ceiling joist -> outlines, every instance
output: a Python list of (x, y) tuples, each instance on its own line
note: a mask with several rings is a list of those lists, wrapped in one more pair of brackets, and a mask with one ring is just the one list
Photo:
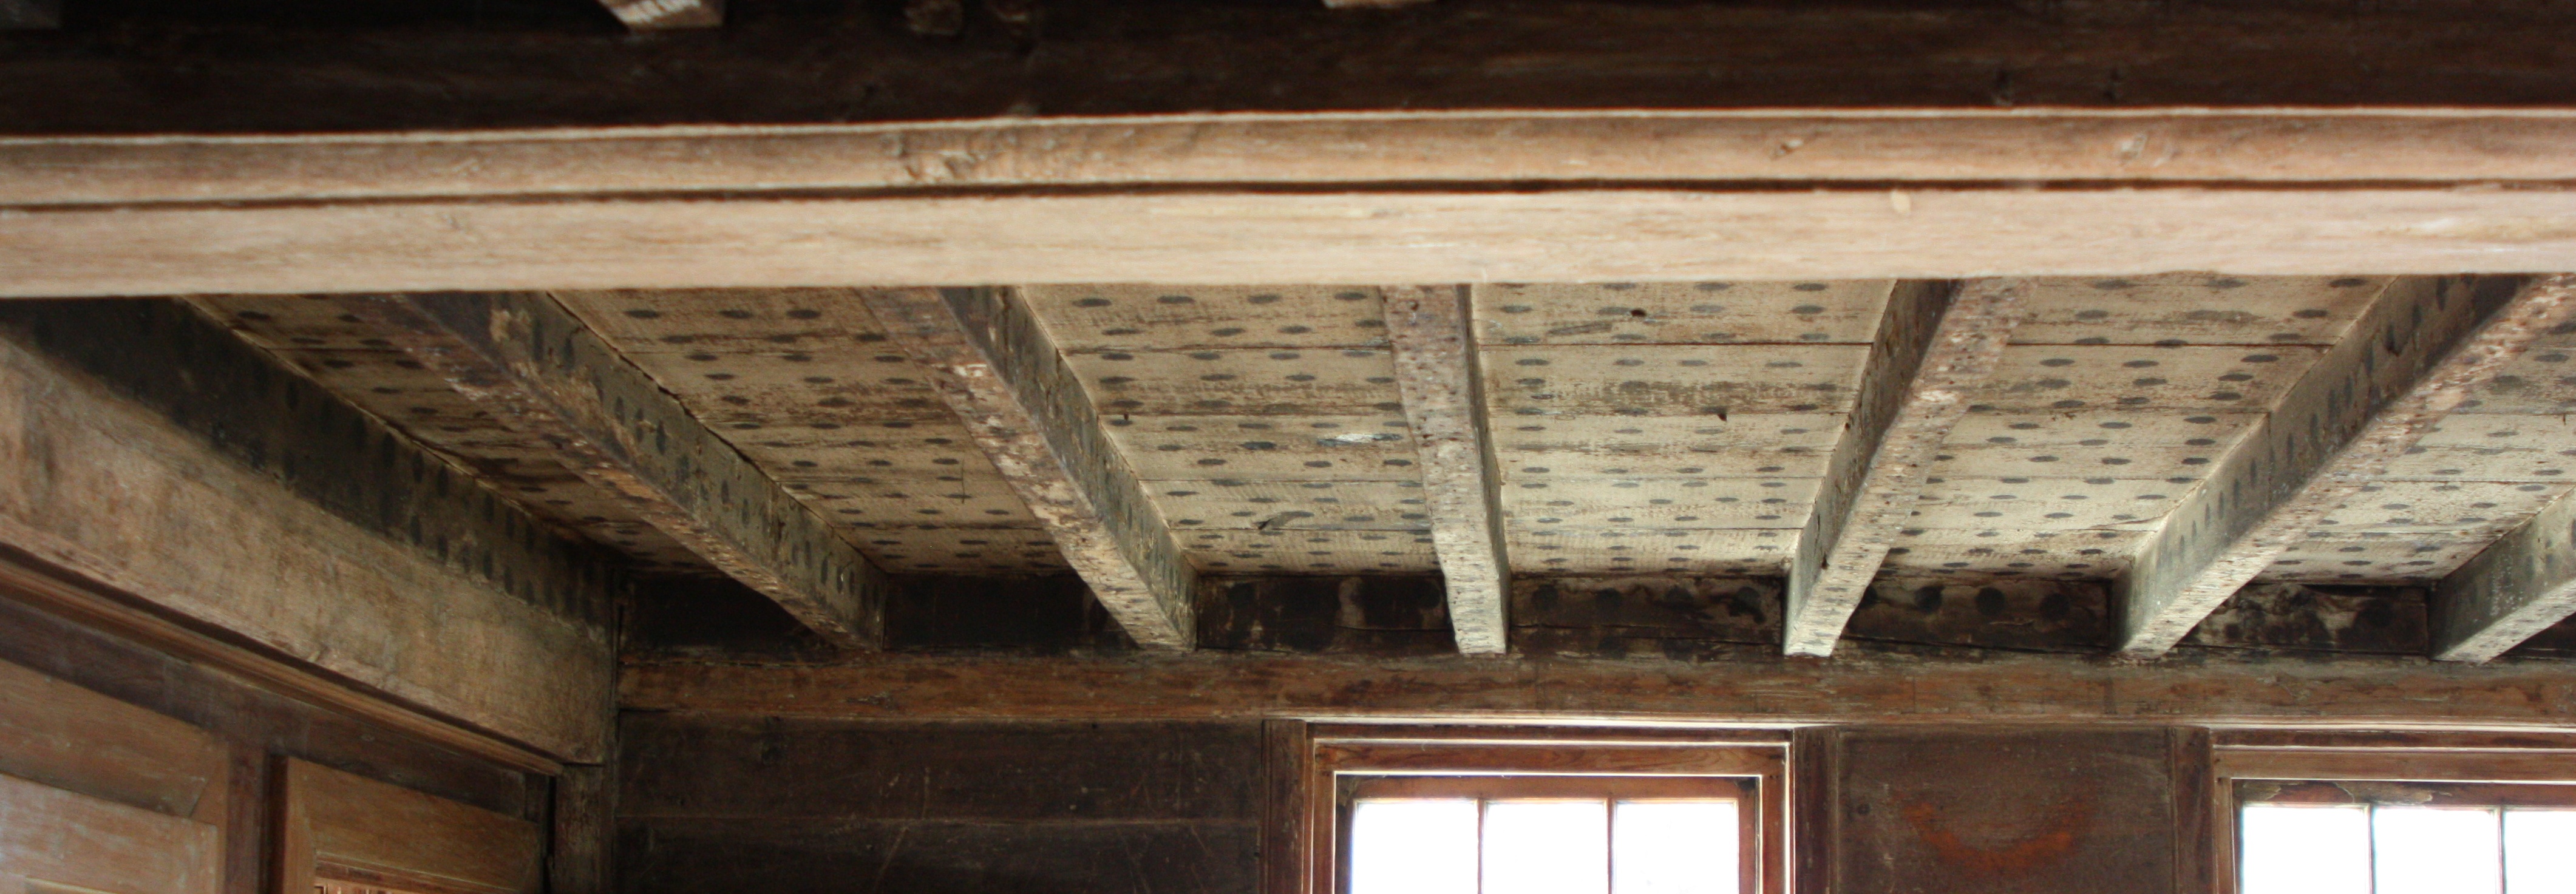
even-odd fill
[(641, 518), (694, 551), (718, 569), (774, 600), (815, 632), (842, 648), (873, 649), (881, 640), (885, 582), (876, 568), (780, 485), (744, 458), (551, 297), (537, 294), (439, 294), (411, 296), (353, 296), (337, 299), (352, 315), (374, 321), (403, 352), (433, 370), (504, 425), (549, 441), (572, 472), (620, 499)]
[(1386, 326), (1405, 414), (1414, 435), (1431, 517), (1431, 532), (1447, 591), (1449, 616), (1460, 652), (1497, 655), (1507, 650), (1509, 569), (1496, 489), (1499, 481), (1488, 433), (1467, 286), (1424, 286), (1386, 288)]
[(2569, 317), (2563, 279), (2524, 284), (2509, 278), (2411, 277), (2394, 280), (2342, 340), (2321, 357), (2256, 428), (2141, 546), (2131, 570), (2117, 585), (2124, 616), (2120, 650), (2134, 656), (2161, 656), (2239, 589), (2255, 578), (2467, 399), (2470, 390)]
[[(2561, 498), (2447, 577), (2436, 588), (2433, 605), (2433, 656), (2446, 661), (2489, 661), (2576, 612), (2576, 500)], [(2528, 285), (2495, 329), (2514, 337), (2489, 339), (2483, 332), (2462, 353), (2483, 352), (2511, 359), (2537, 334), (2562, 335), (2576, 319), (2576, 276), (2554, 275)]]
[(896, 289), (866, 292), (866, 301), (894, 342), (936, 378), (937, 390), (1057, 543), (1069, 563), (1137, 643), (1150, 648), (1187, 649), (1193, 644), (1195, 574), (1143, 487), (1112, 444), (1084, 386), (1023, 299), (1008, 289)]
[(1784, 650), (1793, 655), (1829, 655), (1849, 618), (1868, 591), (1944, 440), (1967, 409), (1966, 393), (1993, 373), (2020, 315), (2028, 281), (1999, 279), (1953, 284), (1913, 281), (1901, 282), (1890, 297), (1849, 420), (1826, 469), (1826, 477), (1790, 568)]

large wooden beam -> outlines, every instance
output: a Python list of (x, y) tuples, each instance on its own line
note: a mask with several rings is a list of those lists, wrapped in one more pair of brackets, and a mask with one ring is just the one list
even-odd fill
[[(658, 123), (688, 124), (919, 120), (1053, 114), (1116, 115), (1194, 111), (1290, 112), (1424, 108), (1522, 109), (2127, 107), (2347, 107), (2358, 104), (2548, 108), (2576, 104), (2576, 79), (2562, 59), (2563, 6), (2436, 0), (2355, 8), (2275, 0), (2163, 9), (2148, 17), (2129, 5), (1917, 4), (1898, 9), (1849, 4), (1639, 4), (1600, 0), (1431, 4), (1390, 16), (1337, 13), (1315, 5), (1050, 0), (1039, 53), (999, 33), (1006, 16), (975, 16), (962, 40), (922, 40), (891, 10), (802, 3), (731, 23), (721, 40), (637, 41), (613, 32), (478, 22), (470, 27), (247, 29), (146, 21), (16, 43), (0, 62), (0, 128), (23, 133), (276, 133)], [(2110, 143), (2146, 169), (2174, 158), (2159, 145)], [(925, 160), (926, 171), (977, 166), (972, 156)], [(1774, 143), (1785, 160), (1833, 141)], [(2005, 154), (2046, 151), (2036, 142)]]
[[(587, 197), (545, 201), (324, 202), (194, 206), (0, 208), (0, 296), (429, 291), (456, 289), (743, 287), (989, 281), (1205, 284), (1331, 280), (1381, 282), (1956, 278), (2010, 271), (2023, 275), (2112, 275), (2202, 268), (2244, 275), (2332, 275), (2353, 272), (2510, 272), (2558, 266), (2576, 243), (2576, 194), (2551, 185), (2528, 189), (2260, 188), (2045, 190), (2006, 188), (1692, 190), (1678, 189), (1319, 193), (1299, 190), (1140, 191), (826, 198)], [(2119, 232), (2120, 239), (2064, 239), (2067, 232)]]
[(506, 426), (547, 439), (568, 469), (619, 498), (642, 518), (748, 586), (768, 596), (820, 635), (845, 649), (873, 648), (881, 638), (885, 583), (878, 571), (822, 520), (690, 414), (672, 397), (550, 297), (539, 294), (438, 294), (406, 296), (350, 296), (339, 300), (350, 312), (385, 326), (396, 346), (443, 377)]
[(627, 709), (849, 718), (1182, 719), (1267, 717), (1492, 720), (1642, 720), (1769, 725), (1879, 722), (1994, 723), (2116, 722), (2397, 729), (2440, 726), (2576, 730), (2576, 680), (2556, 664), (2437, 665), (2415, 658), (2319, 659), (2294, 662), (2227, 656), (2149, 666), (2114, 659), (1990, 654), (1971, 661), (1849, 654), (1831, 662), (1778, 658), (1757, 661), (1547, 660), (1501, 662), (1463, 657), (1364, 660), (1303, 656), (1239, 656), (1202, 652), (1187, 656), (1108, 658), (891, 655), (869, 661), (799, 666), (669, 663), (630, 664), (621, 679)]
[(2285, 396), (2280, 403), (2140, 547), (2130, 573), (2117, 584), (2124, 617), (2121, 651), (2136, 656), (2161, 655), (2313, 528), (2319, 518), (2355, 493), (2466, 398), (2468, 387), (2486, 378), (2570, 315), (2563, 282), (2525, 285), (2512, 278), (2399, 278)]
[[(2444, 579), (2435, 591), (2432, 607), (2434, 657), (2444, 660), (2477, 662), (2491, 660), (2576, 611), (2576, 500), (2560, 499)], [(2514, 312), (2541, 329), (2562, 329), (2576, 319), (2576, 275), (2554, 275), (2531, 283), (2518, 298)], [(2487, 348), (2516, 354), (2528, 341)]]
[(1923, 483), (1923, 475), (1953, 426), (1966, 412), (1966, 392), (1992, 373), (2020, 316), (2027, 280), (1976, 280), (1960, 285), (1907, 280), (1895, 287), (1867, 362), (1853, 410), (1827, 466), (1825, 480), (1790, 567), (1783, 649), (1791, 655), (1827, 656), (1868, 589)]
[(1058, 544), (1069, 563), (1137, 643), (1154, 649), (1189, 649), (1194, 639), (1195, 573), (1144, 488), (1110, 441), (1089, 396), (1030, 309), (1012, 291), (992, 289), (902, 289), (866, 292), (867, 302), (891, 337), (922, 366), (939, 371), (938, 390)]
[(1416, 440), (1431, 519), (1431, 530), (1446, 588), (1450, 621), (1460, 652), (1497, 655), (1506, 651), (1509, 565), (1505, 552), (1493, 455), (1486, 424), (1467, 286), (1426, 286), (1386, 288), (1386, 324), (1405, 413)]

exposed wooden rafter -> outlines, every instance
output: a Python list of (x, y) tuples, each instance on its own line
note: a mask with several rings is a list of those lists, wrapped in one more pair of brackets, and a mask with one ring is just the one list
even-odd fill
[[(2443, 580), (2436, 590), (2433, 603), (2433, 654), (2438, 660), (2489, 661), (2576, 611), (2576, 499), (2561, 498)], [(2479, 337), (2464, 351), (2497, 354), (2496, 363), (2518, 354), (2530, 335), (2563, 330), (2576, 321), (2576, 276), (2562, 274), (2543, 278), (2527, 286), (2508, 312), (2513, 339)]]
[(1013, 291), (986, 289), (881, 289), (863, 293), (882, 326), (916, 362), (937, 372), (939, 391), (1012, 486), (1055, 539), (1069, 563), (1137, 643), (1152, 648), (1189, 649), (1194, 641), (1195, 574), (1135, 475), (1120, 458), (1079, 378), (1065, 363), (1046, 331)]
[(2342, 340), (2324, 355), (2256, 428), (2140, 547), (2131, 571), (2117, 586), (2124, 616), (2120, 650), (2135, 657), (2161, 655), (2306, 534), (2323, 517), (2411, 447), (2467, 396), (2468, 387), (2487, 378), (2569, 315), (2566, 282), (2556, 279), (2528, 284), (2509, 278), (2444, 277), (2395, 279)]
[(1386, 325), (1407, 420), (1414, 432), (1430, 508), (1432, 534), (1446, 586), (1450, 620), (1460, 652), (1497, 655), (1506, 651), (1509, 563), (1506, 559), (1492, 447), (1488, 438), (1467, 286), (1422, 286), (1386, 288)]
[(1790, 567), (1784, 650), (1793, 655), (1830, 655), (1847, 621), (1867, 591), (1951, 427), (1966, 413), (1965, 393), (1992, 373), (2017, 322), (2028, 281), (1997, 278), (1957, 284), (1902, 281), (1891, 296), (1864, 372), (1856, 404), (1828, 465), (1824, 484)]
[(886, 583), (880, 573), (821, 519), (743, 457), (554, 300), (542, 294), (439, 294), (408, 296), (352, 296), (336, 299), (352, 314), (382, 324), (399, 349), (435, 371), (506, 426), (547, 439), (573, 473), (618, 497), (646, 521), (684, 544), (725, 573), (768, 596), (821, 636), (846, 649), (874, 648), (880, 640)]

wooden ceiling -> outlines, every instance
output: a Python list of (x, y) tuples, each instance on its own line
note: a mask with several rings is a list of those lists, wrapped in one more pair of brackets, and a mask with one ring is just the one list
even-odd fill
[[(1471, 285), (1463, 288), (1485, 461), (1504, 559), (1514, 577), (1787, 577), (1853, 424), (1892, 304), (1952, 287), (1919, 281), (1778, 281)], [(1964, 408), (1896, 502), (1881, 575), (1952, 580), (2122, 580), (2136, 557), (2370, 310), (2423, 280), (2378, 276), (2257, 277), (2186, 274), (2023, 280), (1991, 371), (1954, 396)], [(1049, 357), (1079, 387), (1113, 463), (1192, 573), (1204, 577), (1440, 574), (1439, 510), (1388, 327), (1389, 288), (1327, 285), (1163, 286), (1118, 284), (1018, 286), (1003, 298), (1036, 320)], [(959, 375), (901, 344), (862, 289), (566, 292), (534, 297), (563, 311), (882, 573), (971, 577), (1079, 572), (1084, 528), (1029, 503), (1033, 475), (951, 391)], [(2438, 582), (2566, 494), (2576, 379), (2564, 370), (2576, 335), (2551, 330), (2465, 384), (2465, 399), (2424, 426), (2418, 439), (2290, 537), (2251, 580), (2381, 584)], [(543, 516), (667, 576), (726, 573), (562, 450), (563, 438), (522, 426), (347, 297), (224, 296), (187, 299), (207, 316)]]

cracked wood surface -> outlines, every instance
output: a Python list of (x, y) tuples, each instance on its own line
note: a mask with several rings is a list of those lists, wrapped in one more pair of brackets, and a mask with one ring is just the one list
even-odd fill
[(2483, 382), (2576, 312), (2561, 278), (2526, 283), (2512, 278), (2415, 277), (2392, 280), (2381, 297), (2283, 398), (2281, 403), (2140, 548), (2131, 572), (2118, 583), (2124, 618), (2121, 651), (2151, 657), (2166, 652), (2221, 603), (2294, 546), (2321, 520), (2412, 447)]
[(923, 367), (938, 372), (937, 390), (1052, 536), (1070, 565), (1139, 645), (1185, 650), (1193, 645), (1195, 574), (1140, 482), (1119, 455), (1080, 380), (1021, 297), (1005, 289), (902, 289), (866, 292), (865, 300), (891, 338)]
[(618, 497), (630, 510), (734, 578), (769, 597), (817, 633), (844, 649), (872, 649), (880, 639), (885, 583), (879, 571), (825, 523), (700, 422), (551, 297), (540, 294), (441, 294), (412, 296), (352, 296), (339, 299), (349, 313), (378, 322), (396, 346), (442, 376), (507, 426), (544, 438), (573, 473)]
[(1478, 359), (1471, 327), (1467, 287), (1461, 286), (1388, 287), (1385, 317), (1405, 412), (1414, 434), (1431, 515), (1431, 532), (1447, 591), (1449, 617), (1460, 652), (1497, 655), (1507, 650), (1506, 608), (1509, 573), (1497, 496), (1498, 477), (1485, 419)]
[(1966, 414), (1966, 393), (1993, 373), (2021, 313), (2021, 302), (2031, 285), (2026, 280), (1977, 280), (1960, 285), (1902, 282), (1890, 299), (1849, 420), (1827, 468), (1825, 482), (1790, 567), (1784, 650), (1791, 655), (1828, 655), (1869, 587), (1925, 482), (1923, 477), (1953, 426)]

